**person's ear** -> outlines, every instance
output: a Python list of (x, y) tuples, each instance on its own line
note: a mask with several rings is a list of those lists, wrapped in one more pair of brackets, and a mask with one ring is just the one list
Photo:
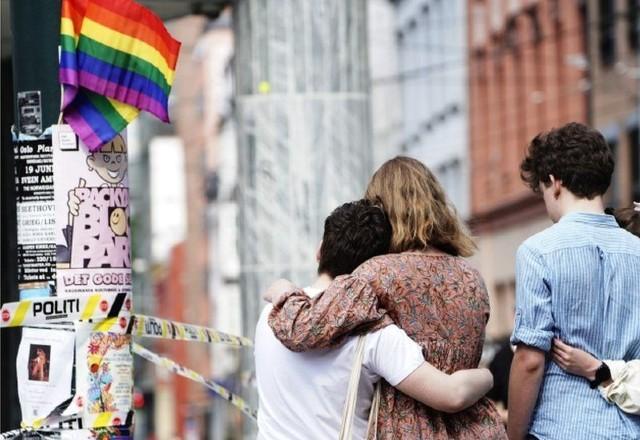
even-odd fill
[(88, 169), (89, 171), (93, 171), (95, 167), (95, 159), (93, 155), (94, 154), (92, 154), (87, 157), (87, 163)]
[(322, 244), (322, 240), (321, 240), (317, 248), (316, 253), (316, 260), (319, 264), (321, 257), (321, 252)]
[(551, 185), (553, 189), (553, 193), (554, 199), (558, 200), (561, 194), (562, 190), (562, 182), (554, 177), (553, 175), (549, 175), (550, 181), (551, 181)]

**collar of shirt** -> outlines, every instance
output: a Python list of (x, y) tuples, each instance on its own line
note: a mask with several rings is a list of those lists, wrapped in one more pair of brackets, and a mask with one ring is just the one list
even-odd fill
[(559, 223), (570, 222), (584, 223), (596, 226), (609, 227), (619, 227), (616, 221), (614, 216), (609, 215), (605, 214), (599, 214), (578, 212), (575, 212), (564, 215), (560, 220)]

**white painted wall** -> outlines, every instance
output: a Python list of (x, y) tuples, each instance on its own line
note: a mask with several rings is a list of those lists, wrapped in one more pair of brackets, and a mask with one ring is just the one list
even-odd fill
[(186, 200), (184, 154), (182, 141), (177, 136), (160, 136), (152, 139), (149, 145), (150, 180), (151, 216), (151, 256), (153, 262), (165, 262), (172, 247), (184, 240), (186, 232)]

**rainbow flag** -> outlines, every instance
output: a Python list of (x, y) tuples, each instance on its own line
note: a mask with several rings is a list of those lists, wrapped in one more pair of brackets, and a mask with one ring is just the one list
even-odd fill
[(168, 96), (173, 82), (180, 45), (168, 32), (160, 19), (149, 10), (132, 0), (63, 0), (61, 19), (61, 48), (59, 78), (63, 88), (62, 112), (64, 121), (70, 125), (92, 152), (111, 140), (121, 131), (143, 110), (149, 112), (165, 122), (169, 122), (168, 107)]

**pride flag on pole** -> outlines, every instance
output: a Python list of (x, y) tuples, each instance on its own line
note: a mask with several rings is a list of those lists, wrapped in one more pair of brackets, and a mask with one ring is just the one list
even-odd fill
[(111, 140), (121, 131), (143, 110), (149, 112), (165, 122), (169, 122), (168, 109), (168, 96), (173, 82), (180, 45), (168, 32), (160, 19), (149, 10), (132, 0), (62, 0), (61, 50), (59, 78), (63, 88), (62, 112), (64, 121), (69, 124), (92, 152)]

